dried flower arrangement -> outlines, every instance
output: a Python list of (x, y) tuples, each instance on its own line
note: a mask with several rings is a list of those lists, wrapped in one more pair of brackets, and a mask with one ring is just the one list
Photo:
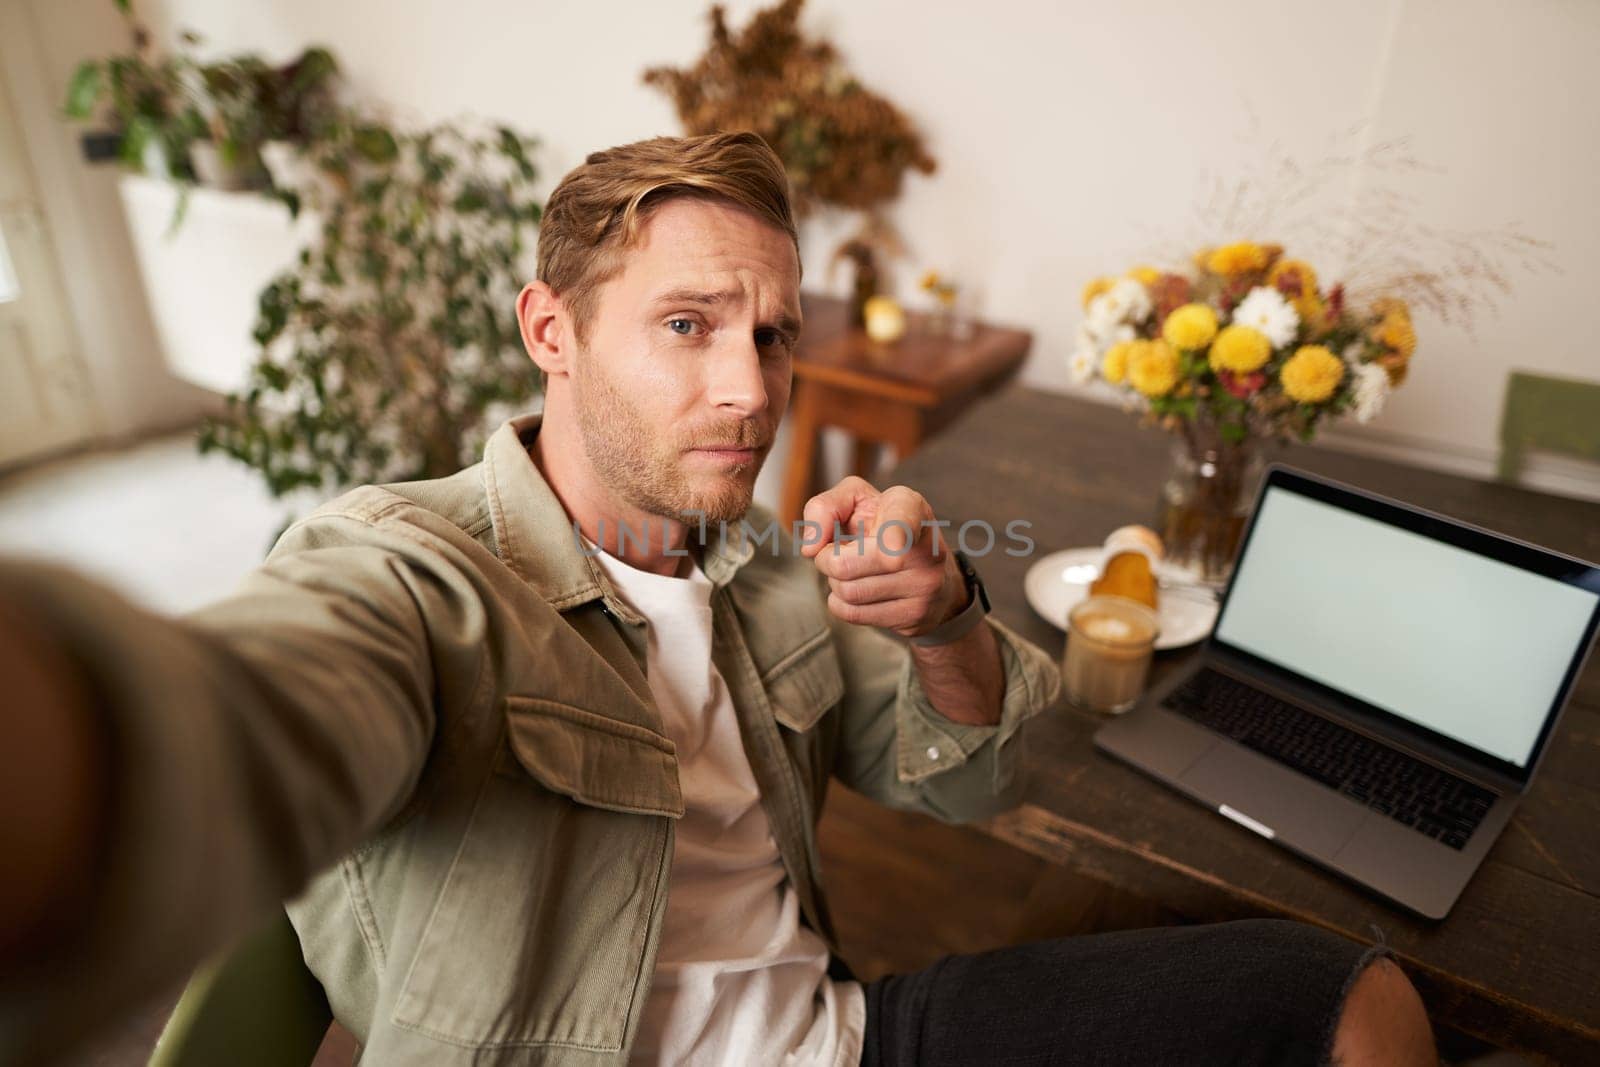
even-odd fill
[(705, 53), (689, 68), (656, 67), (644, 72), (643, 81), (669, 94), (688, 135), (744, 129), (758, 132), (784, 160), (801, 212), (820, 204), (867, 210), (898, 197), (907, 169), (931, 174), (937, 166), (918, 132), (895, 105), (864, 87), (844, 66), (831, 42), (805, 37), (797, 24), (804, 0), (783, 0), (754, 14), (742, 32), (731, 32), (720, 4), (710, 10), (711, 40)]
[[(1293, 244), (1302, 255), (1334, 269), (1351, 304), (1364, 306), (1385, 297), (1403, 300), (1415, 313), (1472, 333), (1480, 315), (1497, 313), (1499, 301), (1512, 293), (1514, 275), (1538, 276), (1560, 273), (1551, 255), (1553, 244), (1526, 233), (1514, 224), (1456, 229), (1429, 223), (1426, 200), (1413, 179), (1415, 175), (1444, 173), (1415, 154), (1409, 137), (1370, 141), (1365, 124), (1357, 124), (1335, 135), (1317, 158), (1301, 159), (1274, 141), (1263, 148), (1251, 145), (1258, 133), (1242, 136), (1239, 158), (1257, 157), (1260, 163), (1231, 171), (1228, 178), (1210, 175), (1194, 205), (1192, 226), (1184, 233), (1163, 232), (1142, 259), (1182, 261), (1184, 249), (1222, 246), (1242, 234), (1265, 235)], [(1350, 189), (1348, 201), (1337, 210), (1328, 210), (1331, 194)]]

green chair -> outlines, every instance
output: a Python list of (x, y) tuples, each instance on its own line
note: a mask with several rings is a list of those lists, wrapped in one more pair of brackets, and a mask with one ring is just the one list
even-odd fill
[(274, 919), (232, 949), (197, 970), (179, 1000), (151, 1056), (148, 1067), (308, 1067), (313, 1061), (333, 1018), (325, 992), (305, 964), (298, 938), (285, 912), (279, 910)]
[(1521, 469), (1525, 451), (1532, 449), (1555, 452), (1600, 463), (1600, 383), (1558, 378), (1517, 371), (1510, 374), (1506, 390), (1500, 430), (1501, 442), (1498, 476), (1502, 481), (1515, 481)]

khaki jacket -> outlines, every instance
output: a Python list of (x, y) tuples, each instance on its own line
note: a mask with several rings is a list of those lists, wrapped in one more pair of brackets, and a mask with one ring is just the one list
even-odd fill
[[(105, 916), (61, 962), (74, 1016), (91, 1018), (97, 996), (112, 1004), (248, 928), (282, 900), (339, 1020), (364, 1044), (363, 1062), (384, 1067), (623, 1063), (652, 977), (682, 799), (676, 761), (645, 681), (645, 626), (581, 549), (563, 508), (527, 454), (539, 417), (510, 419), (490, 440), (482, 462), (444, 479), (354, 489), (293, 525), (232, 597), (176, 621), (158, 620), (69, 577), (0, 575), (6, 596), (34, 597), (80, 648), (116, 734), (117, 851), (106, 859)], [(1057, 699), (1059, 678), (1050, 658), (991, 618), (1007, 674), (1002, 720), (993, 728), (956, 725), (930, 706), (904, 645), (878, 630), (841, 623), (825, 609), (826, 583), (789, 541), (750, 537), (773, 520), (757, 507), (744, 525), (708, 529), (694, 547), (713, 586), (714, 660), (728, 686), (774, 836), (808, 924), (835, 946), (820, 877), (815, 828), (830, 776), (884, 803), (956, 821), (982, 817), (1016, 802), (1020, 727)], [(43, 1022), (61, 990), (41, 982), (28, 1021)]]

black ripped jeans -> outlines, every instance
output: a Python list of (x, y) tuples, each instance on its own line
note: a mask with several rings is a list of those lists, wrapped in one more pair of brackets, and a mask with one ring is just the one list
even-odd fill
[(971, 955), (947, 957), (920, 972), (884, 978), (866, 985), (865, 1067), (998, 1064), (1261, 1065), (1326, 1064), (1346, 991), (1367, 962), (1390, 951), (1381, 945), (1368, 948), (1309, 925), (1280, 920), (1249, 920), (1196, 926), (1126, 931), (1056, 939)]

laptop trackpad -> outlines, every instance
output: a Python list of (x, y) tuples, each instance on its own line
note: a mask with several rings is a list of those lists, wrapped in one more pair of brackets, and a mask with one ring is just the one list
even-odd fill
[(1203, 757), (1178, 778), (1181, 785), (1215, 806), (1224, 805), (1272, 830), (1275, 836), (1312, 855), (1330, 859), (1351, 838), (1368, 813), (1365, 808), (1294, 771), (1228, 740)]

